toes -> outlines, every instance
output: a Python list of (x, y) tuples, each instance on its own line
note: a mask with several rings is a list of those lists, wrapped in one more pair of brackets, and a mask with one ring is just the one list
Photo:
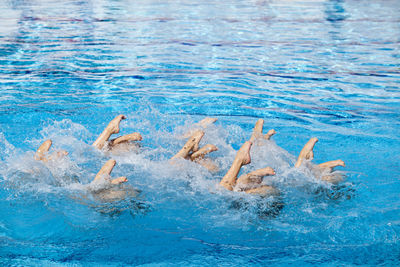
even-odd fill
[(265, 171), (266, 175), (275, 175), (276, 173), (273, 168), (269, 167), (265, 168)]
[(118, 115), (117, 118), (118, 120), (122, 120), (126, 119), (126, 116), (122, 114)]
[(126, 177), (124, 176), (116, 178), (111, 181), (111, 184), (119, 184), (124, 183), (128, 181)]

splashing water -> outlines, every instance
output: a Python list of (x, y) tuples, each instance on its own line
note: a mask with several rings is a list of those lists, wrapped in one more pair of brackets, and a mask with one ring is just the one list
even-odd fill
[[(286, 265), (399, 265), (400, 243), (399, 102), (399, 4), (395, 1), (223, 1), (147, 1), (134, 5), (128, 1), (10, 1), (1, 5), (0, 41), (0, 264), (5, 266), (82, 265), (146, 265), (211, 266)], [(277, 175), (265, 177), (264, 183), (275, 187), (282, 193), (277, 197), (262, 198), (240, 192), (230, 192), (218, 186), (240, 147), (250, 136), (255, 123), (260, 117), (266, 122), (264, 131), (274, 128), (277, 132), (272, 139), (255, 143), (251, 150), (252, 162), (242, 168), (241, 174), (269, 166), (275, 169)], [(168, 160), (186, 143), (182, 136), (203, 117), (216, 117), (219, 121), (207, 128), (201, 144), (214, 144), (219, 148), (209, 156), (220, 168), (214, 173), (193, 162), (182, 160), (172, 166)], [(336, 186), (316, 178), (314, 172), (304, 166), (298, 169), (293, 167), (299, 152), (308, 139), (315, 136), (320, 139), (316, 146), (314, 164), (337, 159), (345, 160), (347, 168), (339, 168), (335, 174), (346, 178)], [(122, 122), (120, 135), (138, 132), (144, 137), (133, 149), (116, 153), (97, 150), (91, 145), (110, 120), (119, 114), (125, 114), (128, 118)], [(68, 156), (45, 163), (34, 160), (33, 156), (39, 145), (48, 138), (54, 142), (51, 151), (67, 150)], [(92, 182), (102, 165), (112, 157), (117, 163), (109, 178), (127, 176), (128, 183), (111, 188), (105, 180)]]

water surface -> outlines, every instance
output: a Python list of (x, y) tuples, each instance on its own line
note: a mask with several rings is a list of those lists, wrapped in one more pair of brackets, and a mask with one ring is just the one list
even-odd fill
[[(7, 265), (202, 265), (283, 265), (287, 264), (364, 265), (398, 265), (400, 256), (400, 198), (399, 143), (400, 119), (399, 66), (400, 6), (397, 1), (244, 1), (105, 1), (16, 1), (3, 1), (0, 10), (0, 213), (0, 263)], [(128, 185), (143, 190), (138, 197), (130, 197), (118, 202), (103, 202), (89, 193), (87, 185), (110, 155), (96, 151), (90, 145), (110, 120), (120, 113), (129, 118), (121, 123), (121, 134), (140, 132), (144, 138), (140, 151), (112, 156), (118, 161), (112, 176), (127, 175)], [(215, 186), (229, 167), (238, 148), (249, 136), (258, 118), (264, 118), (266, 130), (273, 128), (278, 132), (272, 141), (252, 150), (253, 161), (244, 171), (270, 166), (277, 170), (277, 175), (268, 180), (282, 191), (281, 198), (263, 200), (242, 194), (227, 192)], [(218, 117), (218, 122), (207, 130), (203, 142), (218, 145), (219, 151), (211, 156), (222, 169), (216, 175), (190, 162), (172, 168), (167, 161), (185, 142), (178, 137), (192, 124), (206, 116)], [(293, 169), (293, 162), (306, 141), (313, 136), (320, 138), (315, 149), (315, 163), (341, 158), (346, 162), (346, 181), (336, 187), (320, 182), (310, 175)], [(55, 148), (68, 150), (70, 156), (55, 164), (46, 166), (33, 160), (33, 153), (43, 140), (53, 139)]]

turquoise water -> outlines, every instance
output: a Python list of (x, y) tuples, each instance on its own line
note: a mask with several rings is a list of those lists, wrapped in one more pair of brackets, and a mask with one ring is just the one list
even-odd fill
[[(3, 265), (27, 266), (82, 265), (234, 266), (261, 265), (400, 265), (400, 180), (399, 161), (400, 101), (399, 82), (400, 6), (398, 1), (187, 1), (68, 1), (3, 1), (0, 10), (0, 261)], [(138, 151), (111, 156), (118, 161), (112, 176), (127, 175), (129, 186), (141, 189), (140, 195), (115, 202), (102, 201), (92, 195), (87, 185), (110, 155), (97, 151), (90, 145), (110, 120), (120, 113), (128, 117), (121, 124), (121, 134), (140, 132), (144, 138)], [(252, 163), (242, 169), (248, 171), (267, 166), (275, 168), (277, 175), (267, 180), (283, 192), (280, 198), (261, 199), (220, 189), (216, 185), (229, 167), (238, 148), (249, 136), (258, 118), (265, 119), (265, 129), (274, 128), (277, 132), (272, 141), (252, 149)], [(207, 116), (217, 117), (219, 121), (205, 132), (204, 143), (213, 143), (220, 148), (210, 156), (221, 168), (215, 175), (190, 162), (172, 167), (167, 161), (185, 142), (179, 136), (193, 124)], [(312, 175), (293, 169), (295, 158), (309, 137), (318, 136), (314, 161), (318, 163), (339, 158), (346, 162), (346, 181), (337, 186), (319, 182)], [(52, 138), (55, 148), (68, 150), (69, 156), (55, 164), (45, 165), (33, 159), (34, 150), (47, 138)]]

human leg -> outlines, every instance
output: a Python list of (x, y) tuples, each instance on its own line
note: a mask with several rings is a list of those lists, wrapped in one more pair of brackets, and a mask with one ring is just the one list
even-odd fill
[(205, 155), (218, 150), (218, 149), (215, 145), (209, 144), (206, 145), (199, 149), (195, 152), (190, 155), (190, 158), (192, 161), (197, 159), (204, 158)]
[(254, 126), (252, 135), (250, 139), (250, 141), (254, 143), (257, 139), (262, 138), (267, 139), (265, 140), (270, 140), (270, 138), (277, 132), (273, 129), (269, 130), (268, 133), (263, 136), (263, 129), (264, 121), (263, 119), (259, 119)]
[(124, 176), (116, 178), (111, 180), (110, 177), (110, 175), (112, 171), (116, 164), (116, 162), (114, 159), (110, 159), (105, 163), (97, 174), (94, 179), (94, 181), (98, 180), (102, 178), (110, 181), (111, 184), (118, 184), (122, 183), (127, 182), (127, 178)]
[(329, 161), (324, 163), (318, 164), (318, 167), (324, 169), (328, 169), (330, 172), (333, 171), (333, 168), (338, 166), (342, 166), (345, 167), (345, 163), (341, 160), (332, 160), (334, 161)]
[(132, 133), (127, 135), (121, 136), (111, 140), (109, 143), (109, 144), (111, 147), (122, 143), (133, 141), (141, 141), (142, 139), (142, 137), (140, 133)]
[[(316, 178), (327, 182), (335, 184), (341, 182), (344, 178), (343, 174), (336, 173), (332, 173), (334, 167), (341, 166), (345, 167), (345, 163), (341, 160), (334, 160), (330, 161), (316, 165), (313, 165), (310, 167), (313, 173)], [(296, 163), (294, 167), (300, 167), (304, 159), (308, 160), (312, 160), (314, 156), (313, 149), (315, 145), (318, 141), (318, 139), (314, 137), (309, 140), (303, 148), (300, 153)]]
[(313, 149), (318, 140), (316, 137), (313, 137), (305, 144), (300, 153), (296, 162), (295, 167), (300, 167), (304, 159), (308, 160), (312, 160), (314, 156), (313, 151)]
[(124, 176), (122, 176), (111, 180), (111, 184), (115, 184), (114, 185), (123, 183), (127, 182), (127, 178)]
[(215, 118), (208, 117), (200, 121), (197, 125), (201, 126), (204, 129), (208, 127), (210, 125), (216, 122), (219, 119)]
[(253, 129), (253, 131), (250, 140), (253, 144), (255, 140), (263, 136), (262, 135), (264, 121), (263, 119), (259, 119), (256, 123)]
[(178, 153), (171, 158), (171, 160), (173, 160), (178, 158), (182, 158), (187, 159), (189, 158), (191, 152), (195, 152), (198, 150), (198, 146), (200, 141), (204, 135), (204, 132), (200, 130), (198, 130), (194, 132), (189, 139)]
[(123, 115), (118, 115), (110, 122), (100, 135), (92, 145), (99, 149), (102, 149), (105, 145), (108, 140), (112, 134), (114, 134), (119, 133), (120, 129), (119, 128), (120, 121), (127, 118)]
[(102, 178), (109, 178), (110, 175), (113, 169), (116, 164), (116, 161), (114, 159), (110, 159), (105, 163), (95, 177), (94, 180), (95, 181)]
[(37, 150), (34, 156), (34, 159), (39, 160), (44, 162), (48, 162), (49, 160), (53, 160), (61, 158), (64, 156), (68, 155), (68, 152), (64, 150), (60, 150), (56, 151), (49, 155), (48, 153), (52, 145), (52, 140), (48, 139), (49, 140), (44, 141), (41, 145)]
[(242, 175), (237, 179), (236, 186), (240, 191), (244, 191), (255, 187), (259, 187), (259, 185), (263, 180), (264, 176), (275, 175), (275, 171), (270, 167), (266, 167), (266, 168), (256, 170), (251, 172), (247, 174)]
[(264, 138), (268, 140), (270, 140), (271, 137), (276, 134), (276, 131), (273, 129), (272, 129), (268, 131), (267, 134), (264, 135)]
[(233, 188), (236, 183), (237, 176), (240, 171), (241, 167), (250, 163), (251, 162), (250, 153), (250, 149), (252, 145), (252, 141), (246, 141), (239, 150), (236, 155), (232, 165), (220, 182), (220, 185), (231, 191), (233, 190)]
[(45, 156), (48, 152), (52, 145), (52, 140), (49, 139), (49, 140), (44, 141), (41, 145), (37, 150), (34, 156), (34, 159), (43, 161), (47, 161), (47, 158)]

